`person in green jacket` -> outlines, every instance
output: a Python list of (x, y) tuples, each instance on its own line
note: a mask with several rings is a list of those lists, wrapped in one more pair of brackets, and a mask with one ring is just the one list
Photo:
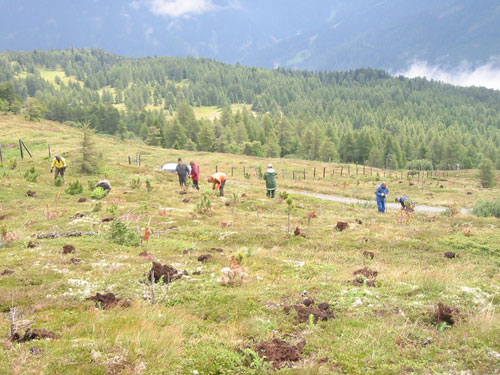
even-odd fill
[(266, 171), (263, 176), (263, 178), (266, 182), (266, 190), (267, 188), (266, 196), (271, 198), (275, 198), (275, 194), (277, 186), (276, 178), (277, 176), (277, 172), (273, 169), (272, 164), (269, 164)]

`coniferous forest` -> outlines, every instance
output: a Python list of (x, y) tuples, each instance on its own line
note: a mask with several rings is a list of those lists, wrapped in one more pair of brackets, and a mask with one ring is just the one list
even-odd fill
[[(500, 169), (500, 92), (482, 88), (463, 88), (419, 78), (394, 77), (383, 71), (371, 69), (361, 69), (345, 72), (313, 72), (278, 68), (273, 70), (220, 63), (210, 59), (165, 57), (143, 58), (124, 58), (96, 49), (71, 49), (55, 51), (0, 52), (0, 109), (4, 112), (24, 113), (27, 118), (34, 120), (43, 118), (73, 125), (88, 123), (99, 132), (126, 138), (140, 138), (148, 144), (169, 148), (221, 152), (270, 157), (284, 157), (363, 164), (386, 168), (437, 169), (476, 168), (483, 158), (490, 158)], [(213, 106), (223, 109), (219, 116), (213, 120), (196, 118), (194, 108)], [(50, 80), (49, 71), (60, 71)]]

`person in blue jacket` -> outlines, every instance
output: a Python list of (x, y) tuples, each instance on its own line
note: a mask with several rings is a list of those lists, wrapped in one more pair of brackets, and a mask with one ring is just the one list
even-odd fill
[(386, 183), (384, 182), (377, 187), (375, 191), (377, 204), (378, 206), (378, 212), (384, 213), (386, 212), (386, 208), (385, 204), (386, 198), (389, 194), (389, 190)]

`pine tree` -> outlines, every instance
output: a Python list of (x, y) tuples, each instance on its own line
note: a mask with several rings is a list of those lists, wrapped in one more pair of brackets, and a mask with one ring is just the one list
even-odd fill
[(88, 174), (95, 174), (99, 172), (100, 168), (100, 158), (97, 152), (95, 141), (95, 130), (91, 127), (89, 122), (87, 122), (82, 125), (81, 155), (80, 166), (81, 172)]
[(478, 168), (479, 170), (478, 177), (483, 188), (490, 188), (495, 185), (496, 173), (492, 161), (488, 158), (484, 157), (480, 164)]

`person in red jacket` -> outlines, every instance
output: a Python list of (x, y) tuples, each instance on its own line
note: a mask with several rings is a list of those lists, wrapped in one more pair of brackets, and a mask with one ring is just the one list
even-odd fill
[(196, 165), (194, 161), (190, 161), (191, 172), (191, 176), (193, 184), (192, 185), (195, 189), (199, 190), (199, 179), (200, 175), (198, 166)]
[(213, 189), (215, 190), (219, 190), (220, 194), (220, 196), (224, 196), (224, 188), (227, 178), (226, 174), (222, 173), (223, 172), (218, 172), (208, 178), (208, 182), (213, 184)]

